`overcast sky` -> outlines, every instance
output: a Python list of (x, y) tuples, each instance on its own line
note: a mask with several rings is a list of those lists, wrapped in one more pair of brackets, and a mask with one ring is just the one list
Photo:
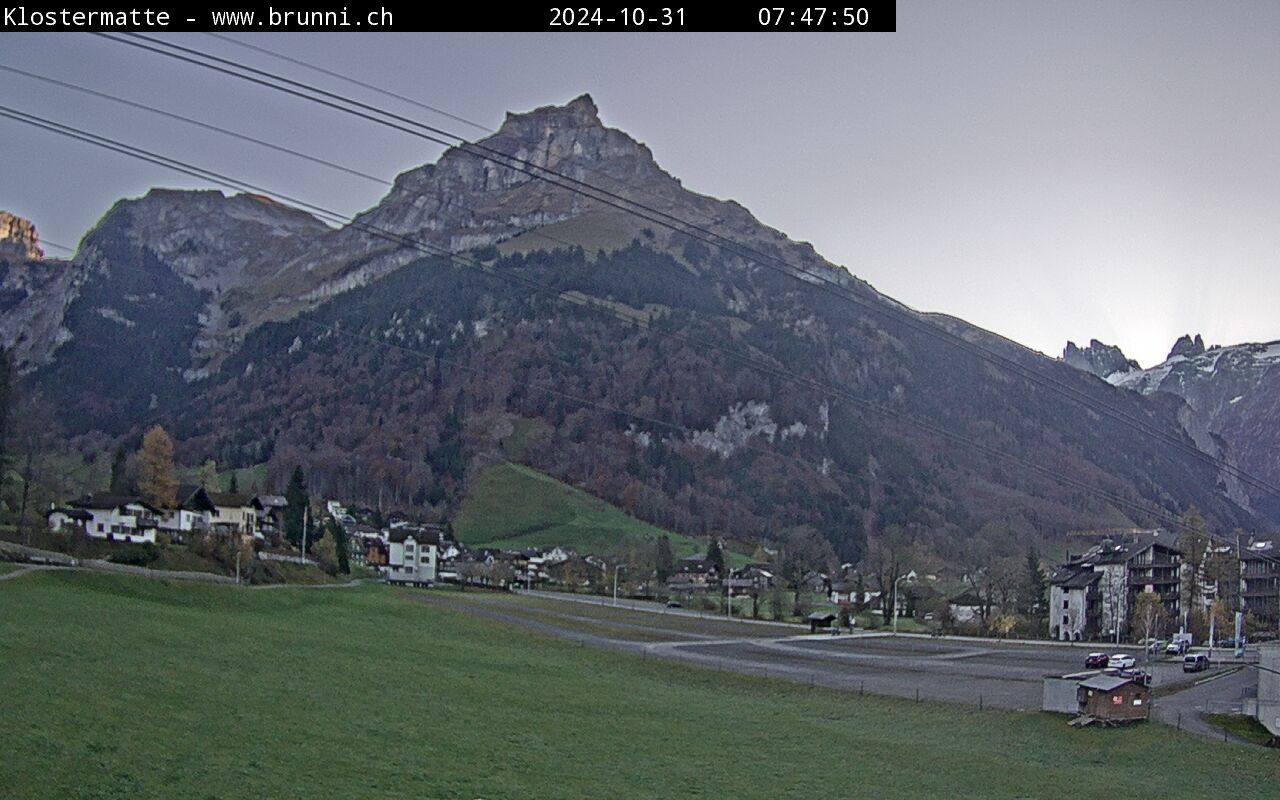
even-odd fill
[[(695, 191), (738, 200), (763, 219), (910, 306), (958, 316), (1054, 356), (1068, 339), (1114, 342), (1146, 366), (1162, 360), (1178, 334), (1200, 332), (1210, 344), (1280, 339), (1280, 4), (1269, 2), (1202, 3), (920, 2), (901, 0), (897, 34), (751, 35), (296, 35), (244, 37), (247, 41), (330, 67), (496, 128), (504, 114), (592, 93), (606, 122), (649, 144), (661, 165)], [(0, 62), (236, 128), (387, 177), (438, 157), (439, 147), (238, 81), (88, 35), (0, 34)], [(348, 213), (368, 208), (385, 192), (379, 185), (19, 77), (0, 74), (5, 104), (122, 139)], [(115, 200), (157, 186), (195, 186), (191, 179), (0, 119), (0, 207), (33, 220), (45, 239), (72, 246)], [(184, 43), (341, 90), (321, 79), (205, 36), (191, 34)], [(478, 132), (446, 119), (443, 125), (471, 136)]]

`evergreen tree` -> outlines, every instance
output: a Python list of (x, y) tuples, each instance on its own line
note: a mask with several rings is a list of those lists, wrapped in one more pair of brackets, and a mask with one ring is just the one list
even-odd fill
[(1046, 573), (1041, 565), (1041, 560), (1035, 545), (1030, 545), (1026, 557), (1026, 573), (1024, 580), (1023, 594), (1021, 611), (1033, 624), (1036, 634), (1040, 635), (1045, 625), (1045, 613), (1047, 609), (1048, 582)]
[(111, 465), (109, 491), (116, 495), (125, 495), (131, 493), (129, 485), (128, 472), (128, 455), (123, 445), (116, 449)]
[(344, 527), (337, 519), (330, 517), (326, 524), (327, 534), (333, 537), (336, 545), (337, 571), (343, 573), (350, 573), (350, 547), (348, 535)]
[(149, 503), (160, 508), (172, 508), (176, 506), (177, 482), (173, 455), (174, 449), (172, 440), (161, 426), (157, 425), (147, 431), (138, 454), (140, 470), (138, 489), (143, 499)]
[(295, 467), (285, 492), (285, 497), (287, 504), (285, 510), (285, 538), (296, 547), (300, 547), (302, 542), (305, 509), (309, 506), (309, 496), (303, 471), (300, 465)]
[(718, 575), (723, 577), (725, 573), (725, 562), (724, 555), (719, 540), (713, 536), (706, 551), (706, 560), (715, 565)]
[(674, 573), (674, 557), (668, 536), (664, 534), (657, 539), (655, 547), (655, 573), (659, 582), (663, 583)]
[(232, 470), (229, 477), (227, 491), (230, 493), (238, 493), (238, 481), (236, 472)]

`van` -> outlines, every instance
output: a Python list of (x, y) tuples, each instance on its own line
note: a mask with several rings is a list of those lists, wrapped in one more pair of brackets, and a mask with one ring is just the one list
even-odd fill
[(1203, 653), (1185, 655), (1183, 659), (1183, 672), (1196, 672), (1203, 671), (1209, 667), (1209, 659), (1207, 655)]

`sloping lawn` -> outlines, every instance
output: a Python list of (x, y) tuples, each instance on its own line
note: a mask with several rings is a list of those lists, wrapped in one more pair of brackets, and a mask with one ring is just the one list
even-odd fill
[(43, 571), (0, 583), (0, 796), (16, 798), (540, 798), (1058, 797), (1274, 797), (1280, 761), (1277, 752), (1207, 741), (1154, 724), (1119, 730), (1072, 730), (1057, 716), (971, 709), (851, 695), (697, 669), (587, 648), (432, 606), (421, 593), (381, 587), (264, 590), (174, 583), (92, 573)]
[[(504, 463), (488, 468), (473, 480), (454, 524), (454, 530), (460, 541), (470, 545), (509, 548), (565, 546), (579, 552), (605, 555), (624, 552), (628, 542), (650, 541), (664, 534), (669, 537), (674, 554), (679, 557), (705, 552), (706, 542), (673, 533), (638, 520), (600, 499), (528, 467), (511, 463)], [(750, 561), (745, 555), (730, 552), (725, 554), (729, 565), (739, 566)]]

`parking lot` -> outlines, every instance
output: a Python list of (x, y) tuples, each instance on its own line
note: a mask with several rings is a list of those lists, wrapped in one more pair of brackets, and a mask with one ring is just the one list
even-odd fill
[[(1093, 651), (1132, 653), (1142, 667), (1146, 657), (1140, 651), (1122, 646), (1070, 645), (1048, 642), (1015, 643), (947, 637), (896, 636), (876, 631), (840, 635), (812, 634), (800, 626), (741, 621), (630, 603), (614, 606), (597, 598), (559, 597), (544, 593), (515, 597), (475, 593), (431, 595), (430, 599), (582, 643), (749, 674), (808, 683), (848, 691), (1016, 709), (1039, 709), (1044, 676), (1082, 671), (1086, 654)], [(1152, 665), (1153, 687), (1158, 695), (1214, 673), (1184, 674), (1178, 660), (1158, 660)]]

